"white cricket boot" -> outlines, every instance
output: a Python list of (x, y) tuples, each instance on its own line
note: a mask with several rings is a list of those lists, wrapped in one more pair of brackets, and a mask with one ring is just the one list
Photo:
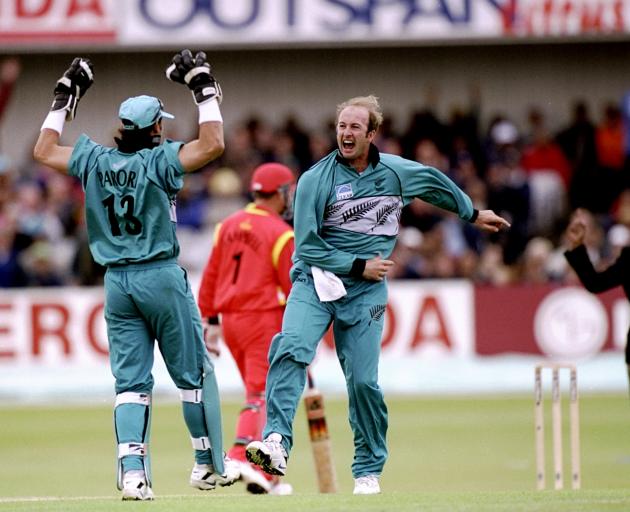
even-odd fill
[(281, 443), (282, 437), (279, 433), (271, 433), (267, 438), (262, 441), (253, 441), (249, 443), (246, 449), (246, 457), (248, 461), (261, 467), (266, 472), (273, 475), (284, 476), (286, 472), (287, 462), (287, 453)]
[(131, 470), (124, 473), (123, 479), (122, 500), (136, 500), (141, 501), (154, 499), (153, 491), (152, 490), (147, 483), (145, 472), (142, 470)]
[(366, 475), (356, 478), (355, 479), (355, 485), (353, 493), (355, 495), (359, 495), (378, 494), (381, 492), (379, 483), (379, 479), (378, 475)]
[(244, 462), (239, 462), (239, 466), (241, 475), (241, 479), (246, 486), (247, 491), (252, 494), (265, 494), (269, 493), (272, 486), (270, 481), (258, 470), (253, 467), (250, 463)]
[(224, 468), (225, 472), (222, 475), (215, 472), (214, 467), (210, 464), (195, 464), (191, 473), (190, 482), (191, 486), (200, 490), (211, 490), (215, 489), (217, 485), (224, 487), (229, 486), (239, 480), (241, 475), (238, 462), (225, 457), (224, 460)]

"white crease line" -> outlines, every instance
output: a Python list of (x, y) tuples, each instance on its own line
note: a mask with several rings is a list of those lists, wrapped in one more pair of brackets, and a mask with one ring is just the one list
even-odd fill
[[(0, 498), (0, 504), (5, 503), (34, 502), (74, 501), (83, 501), (88, 500), (92, 501), (97, 500), (121, 500), (120, 496), (80, 496), (64, 497), (54, 496), (32, 497), (18, 497)], [(157, 495), (157, 499), (166, 498), (191, 498), (202, 497), (200, 496), (175, 494), (177, 495)], [(222, 495), (216, 494), (217, 497)]]

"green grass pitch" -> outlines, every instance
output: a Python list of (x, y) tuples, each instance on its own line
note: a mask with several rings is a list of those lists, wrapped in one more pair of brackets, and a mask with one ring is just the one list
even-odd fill
[[(0, 406), (0, 511), (92, 511), (141, 510), (180, 512), (217, 510), (234, 511), (428, 511), (595, 511), (630, 510), (630, 411), (626, 394), (584, 395), (581, 400), (582, 491), (535, 491), (534, 456), (533, 401), (532, 396), (408, 397), (388, 397), (390, 428), (388, 435), (390, 457), (381, 480), (383, 493), (378, 496), (353, 496), (350, 470), (352, 443), (347, 419), (345, 398), (326, 397), (326, 407), (340, 489), (337, 495), (318, 495), (303, 406), (296, 417), (296, 443), (289, 462), (287, 480), (295, 487), (294, 497), (248, 496), (241, 484), (205, 493), (187, 487), (193, 457), (178, 403), (155, 397), (152, 431), (153, 485), (157, 500), (152, 503), (121, 502), (115, 486), (115, 456), (111, 404), (102, 402), (91, 406)], [(224, 400), (224, 436), (229, 442), (240, 406), (239, 400)], [(549, 399), (545, 413), (547, 422), (548, 486), (552, 472)], [(565, 486), (569, 488), (568, 433), (565, 429)], [(569, 419), (566, 399), (563, 418)]]

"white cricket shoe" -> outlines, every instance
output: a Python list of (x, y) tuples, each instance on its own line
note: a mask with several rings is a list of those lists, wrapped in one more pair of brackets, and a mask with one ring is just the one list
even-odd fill
[(284, 476), (286, 472), (287, 462), (287, 453), (281, 443), (282, 437), (279, 433), (271, 433), (267, 438), (262, 441), (253, 441), (249, 443), (246, 449), (246, 457), (248, 461), (261, 467), (266, 472), (273, 475)]
[(254, 469), (250, 463), (239, 461), (239, 466), (241, 477), (241, 479), (246, 486), (247, 491), (252, 494), (265, 494), (270, 492), (271, 486), (271, 482), (258, 470)]
[(379, 482), (378, 475), (367, 475), (355, 478), (355, 485), (353, 493), (355, 495), (359, 495), (378, 494), (381, 492)]
[(154, 499), (154, 495), (152, 490), (147, 483), (145, 472), (142, 470), (132, 470), (125, 472), (123, 479), (122, 500), (129, 501), (127, 500), (141, 501)]
[(284, 482), (279, 481), (272, 486), (269, 492), (270, 495), (276, 495), (280, 496), (293, 495), (293, 488), (291, 484)]
[(214, 467), (210, 464), (195, 464), (191, 473), (190, 482), (191, 486), (200, 490), (213, 490), (218, 485), (223, 487), (231, 485), (241, 478), (240, 470), (238, 462), (225, 457), (224, 460), (224, 467), (225, 473), (219, 474), (214, 471)]

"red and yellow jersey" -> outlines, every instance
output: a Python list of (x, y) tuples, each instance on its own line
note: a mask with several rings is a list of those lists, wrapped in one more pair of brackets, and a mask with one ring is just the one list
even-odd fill
[(253, 203), (228, 217), (216, 227), (211, 255), (204, 270), (199, 293), (199, 307), (203, 317), (213, 317), (226, 312), (270, 310), (284, 306), (291, 287), (289, 272), (292, 264), (291, 259), (294, 249), (294, 234), (290, 226), (274, 211)]

